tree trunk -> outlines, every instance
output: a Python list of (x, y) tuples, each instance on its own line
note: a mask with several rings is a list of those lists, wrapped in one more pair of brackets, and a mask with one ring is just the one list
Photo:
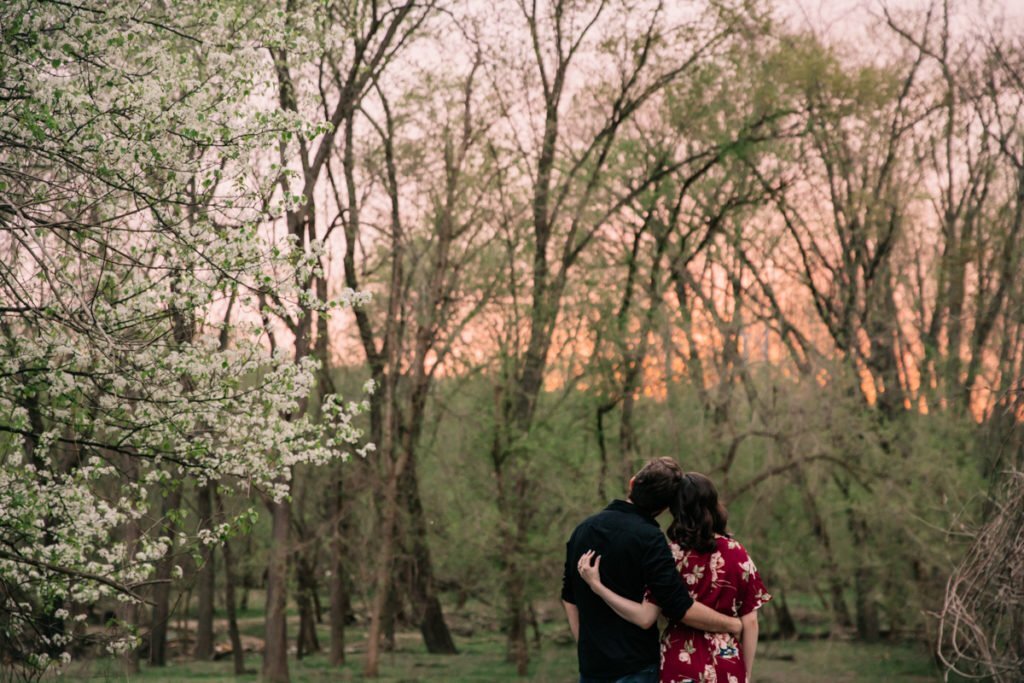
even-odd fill
[(178, 638), (181, 643), (186, 644), (192, 639), (190, 621), (191, 616), (190, 612), (192, 593), (191, 585), (185, 592), (181, 603), (183, 609), (178, 610), (178, 624), (177, 628), (178, 634)]
[[(135, 602), (122, 602), (117, 608), (118, 618), (124, 626), (123, 632), (127, 633), (137, 627), (139, 623), (139, 604)], [(122, 655), (123, 669), (126, 675), (138, 674), (140, 669), (139, 645), (135, 644)], [(139, 520), (131, 519), (127, 524), (125, 535), (125, 545), (129, 557), (134, 556), (140, 535)]]
[(267, 574), (265, 630), (265, 646), (262, 669), (262, 679), (264, 683), (290, 683), (290, 679), (287, 656), (287, 633), (286, 614), (291, 515), (291, 503), (286, 498), (279, 503), (269, 503), (272, 519), (272, 533)]
[(779, 590), (777, 598), (771, 601), (776, 619), (777, 628), (776, 631), (776, 637), (783, 639), (792, 639), (797, 637), (797, 629), (794, 618), (788, 608), (784, 591)]
[(525, 578), (517, 560), (510, 560), (507, 567), (506, 584), (506, 600), (508, 625), (506, 658), (508, 662), (516, 665), (517, 675), (522, 676), (528, 675), (529, 654), (527, 636), (527, 628), (528, 622), (525, 603)]
[(377, 677), (379, 673), (379, 664), (380, 642), (384, 624), (386, 603), (388, 600), (392, 584), (395, 516), (397, 504), (393, 499), (385, 501), (385, 511), (379, 543), (379, 555), (374, 578), (375, 592), (371, 603), (370, 622), (368, 632), (367, 657), (363, 672), (366, 677)]
[[(872, 595), (872, 591), (876, 584), (875, 572), (866, 562), (862, 554), (858, 554), (858, 563), (854, 573), (856, 624), (858, 637), (865, 642), (873, 643), (880, 640), (880, 631), (878, 606)], [(850, 511), (850, 524), (856, 548), (867, 548), (869, 542), (867, 525), (858, 513)]]
[(316, 573), (315, 560), (310, 557), (312, 550), (304, 549), (297, 554), (297, 591), (296, 598), (298, 603), (300, 623), (297, 646), (298, 658), (320, 650), (319, 640), (316, 631), (315, 594), (317, 587), (315, 577)]
[[(498, 487), (498, 505), (503, 518), (511, 521), (512, 526), (506, 534), (510, 540), (505, 559), (505, 574), (506, 614), (508, 630), (506, 659), (510, 663), (515, 663), (518, 676), (527, 676), (529, 667), (529, 650), (527, 636), (529, 623), (526, 600), (526, 570), (524, 563), (527, 540), (533, 517), (529, 475), (525, 470), (526, 465), (514, 462), (529, 457), (526, 453), (510, 451), (507, 441), (495, 462), (505, 464), (496, 467), (496, 476)], [(528, 433), (534, 405), (539, 393), (539, 385), (533, 384), (541, 376), (537, 374), (531, 382), (526, 385), (525, 399), (521, 396), (517, 410), (518, 418), (513, 422), (515, 431), (520, 435)]]
[[(388, 588), (387, 598), (382, 619), (382, 650), (386, 652), (394, 652), (397, 646), (396, 637), (397, 625), (400, 621), (404, 622), (402, 608), (402, 602), (398, 582), (394, 580), (398, 573), (393, 571), (392, 580)], [(393, 541), (397, 544), (397, 538)], [(393, 570), (395, 565), (393, 561)]]
[[(241, 576), (241, 587), (242, 591), (239, 605), (239, 609), (243, 612), (247, 612), (249, 608), (249, 599), (251, 589), (259, 587), (255, 580), (251, 566), (247, 564)], [(245, 546), (243, 552), (245, 557), (253, 557), (253, 534), (250, 533), (245, 535)]]
[(424, 611), (420, 621), (420, 630), (429, 653), (436, 654), (457, 654), (457, 650), (450, 632), (445, 620), (440, 602), (436, 595), (432, 595), (424, 605)]
[(542, 648), (542, 643), (540, 627), (535, 608), (532, 601), (529, 601), (527, 607), (528, 607), (527, 612), (529, 616), (530, 625), (533, 631), (534, 639), (534, 646), (538, 651)]
[[(504, 515), (514, 520), (515, 527), (509, 535), (510, 541), (505, 558), (505, 582), (507, 633), (507, 647), (506, 658), (508, 662), (516, 665), (517, 675), (524, 676), (528, 675), (529, 655), (527, 636), (528, 620), (525, 589), (526, 579), (522, 562), (529, 521), (527, 482), (526, 476), (519, 473), (516, 477), (514, 493), (506, 491), (499, 477), (499, 503)], [(508, 500), (510, 493), (515, 497), (513, 501)]]
[(401, 495), (406, 504), (409, 520), (409, 539), (411, 546), (411, 570), (410, 593), (414, 612), (428, 652), (435, 654), (456, 654), (457, 650), (443, 614), (434, 579), (432, 561), (427, 536), (427, 526), (419, 492), (414, 456), (410, 455), (403, 473)]
[[(831, 537), (818, 507), (817, 502), (802, 469), (798, 466), (794, 471), (794, 477), (800, 487), (806, 513), (814, 535), (818, 539), (828, 570), (828, 583), (834, 618), (841, 627), (848, 628), (853, 625), (844, 595), (844, 586), (840, 578), (840, 570), (833, 551)], [(792, 459), (793, 455), (790, 443), (786, 439), (785, 444), (787, 457)]]
[(163, 517), (165, 521), (162, 534), (172, 540), (172, 544), (167, 553), (157, 564), (154, 577), (157, 581), (153, 593), (153, 606), (151, 614), (149, 652), (149, 662), (151, 666), (167, 666), (167, 644), (170, 615), (171, 580), (173, 565), (173, 540), (175, 536), (175, 526), (168, 516), (168, 511), (179, 509), (181, 501), (181, 489), (173, 488), (163, 502)]
[[(621, 481), (629, 481), (633, 474), (637, 471), (635, 434), (634, 430), (633, 419), (636, 392), (635, 379), (627, 379), (623, 394), (619, 428), (619, 442), (621, 473)], [(627, 370), (627, 375), (632, 376), (637, 373), (637, 369), (631, 368)]]
[[(966, 278), (967, 266), (971, 259), (970, 251), (956, 237), (956, 220), (951, 217), (947, 219), (951, 225), (948, 232), (953, 241), (953, 245), (947, 245), (942, 265), (949, 269), (946, 273), (948, 285), (945, 302), (948, 309), (943, 319), (947, 321), (946, 333), (947, 347), (943, 375), (944, 382), (940, 390), (944, 390), (946, 399), (951, 400), (962, 386), (961, 379), (964, 322), (963, 315), (966, 292)], [(964, 239), (969, 240), (971, 236), (965, 235)], [(969, 228), (970, 222), (964, 228)], [(960, 408), (954, 405), (949, 407)]]
[[(225, 593), (224, 599), (228, 622), (228, 633), (231, 644), (234, 673), (237, 677), (245, 673), (245, 658), (238, 625), (235, 588), (234, 558), (232, 549), (229, 541), (225, 540), (222, 546), (224, 565)], [(226, 518), (223, 502), (220, 495), (214, 490), (215, 501), (218, 515), (222, 520)]]
[[(213, 626), (215, 589), (215, 559), (214, 544), (205, 542), (200, 548), (202, 563), (198, 570), (197, 591), (198, 604), (196, 641), (193, 656), (198, 661), (207, 661), (212, 659), (214, 642)], [(200, 527), (204, 529), (213, 529), (213, 520), (212, 483), (208, 483), (197, 490), (198, 497), (197, 504)]]
[(876, 380), (877, 391), (876, 402), (883, 416), (889, 420), (897, 419), (905, 410), (905, 393), (900, 381), (895, 337), (896, 331), (897, 312), (888, 261), (879, 267), (877, 279), (871, 292), (874, 300), (869, 315), (867, 330), (871, 345), (867, 360), (867, 364)]
[(386, 380), (383, 405), (384, 412), (381, 448), (381, 461), (388, 470), (384, 486), (380, 516), (381, 526), (378, 541), (378, 553), (373, 585), (375, 590), (371, 604), (366, 661), (363, 672), (366, 677), (378, 677), (379, 671), (380, 643), (389, 612), (393, 618), (394, 609), (387, 609), (393, 589), (394, 563), (399, 507), (397, 498), (400, 478), (406, 463), (404, 450), (395, 448), (395, 433), (394, 378), (390, 375)]
[(604, 420), (605, 416), (617, 405), (617, 400), (612, 399), (601, 404), (596, 409), (595, 413), (596, 417), (596, 432), (597, 442), (600, 460), (600, 467), (597, 490), (599, 500), (603, 501), (607, 500), (607, 482), (609, 465), (605, 433)]
[(343, 522), (342, 518), (345, 511), (343, 502), (344, 486), (343, 471), (340, 462), (334, 465), (334, 477), (333, 488), (328, 497), (328, 512), (331, 524), (329, 588), (330, 592), (329, 622), (329, 665), (336, 667), (345, 664), (345, 623), (348, 604), (348, 597), (345, 578)]

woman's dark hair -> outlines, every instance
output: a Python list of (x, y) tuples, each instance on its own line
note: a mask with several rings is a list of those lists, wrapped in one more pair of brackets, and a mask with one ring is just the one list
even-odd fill
[(717, 490), (711, 480), (702, 474), (692, 472), (684, 474), (677, 492), (676, 498), (671, 507), (673, 521), (667, 532), (670, 539), (685, 549), (701, 552), (712, 552), (716, 549), (715, 534), (725, 535), (728, 516), (726, 509), (719, 500)]

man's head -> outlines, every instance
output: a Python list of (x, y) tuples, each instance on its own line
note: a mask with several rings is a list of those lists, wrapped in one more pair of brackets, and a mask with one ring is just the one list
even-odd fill
[(672, 458), (662, 457), (647, 462), (630, 481), (629, 500), (647, 514), (656, 515), (668, 507), (676, 497), (678, 488), (682, 480), (684, 473), (681, 467)]

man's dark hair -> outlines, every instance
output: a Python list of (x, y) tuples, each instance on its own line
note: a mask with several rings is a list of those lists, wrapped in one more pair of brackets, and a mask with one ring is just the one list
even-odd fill
[(684, 473), (676, 461), (668, 457), (662, 457), (647, 462), (634, 477), (630, 498), (633, 504), (646, 513), (653, 516), (671, 505), (676, 498), (678, 489)]

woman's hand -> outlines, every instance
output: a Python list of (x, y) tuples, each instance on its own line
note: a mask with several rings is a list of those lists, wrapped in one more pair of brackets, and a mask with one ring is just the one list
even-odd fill
[(595, 556), (594, 550), (589, 550), (582, 555), (578, 563), (578, 571), (585, 582), (590, 586), (592, 590), (602, 586), (600, 578), (600, 556)]
[(660, 610), (658, 606), (649, 602), (639, 603), (622, 597), (603, 585), (600, 578), (600, 556), (596, 556), (594, 551), (590, 550), (582, 555), (578, 563), (578, 570), (581, 576), (595, 594), (603, 600), (620, 617), (644, 629), (650, 628), (656, 623)]

